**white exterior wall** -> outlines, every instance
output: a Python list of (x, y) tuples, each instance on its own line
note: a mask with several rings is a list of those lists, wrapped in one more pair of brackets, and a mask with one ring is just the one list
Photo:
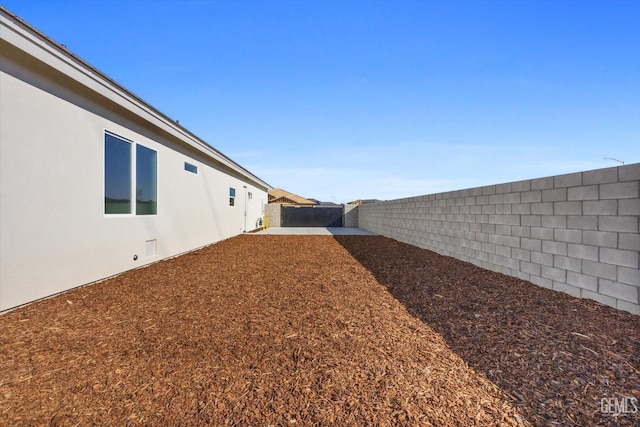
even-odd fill
[[(264, 214), (268, 185), (212, 149), (200, 148), (197, 142), (180, 135), (181, 128), (173, 126), (154, 110), (141, 115), (132, 101), (118, 99), (119, 93), (98, 93), (60, 69), (44, 55), (38, 60), (18, 46), (10, 39), (16, 35), (2, 27), (0, 68), (0, 311), (10, 308), (197, 248), (254, 229), (257, 221)], [(104, 215), (104, 135), (106, 130), (157, 151), (157, 215)], [(184, 171), (185, 161), (198, 166), (198, 175)], [(236, 206), (229, 206), (229, 187), (236, 188)], [(156, 240), (156, 254), (147, 257), (148, 241)]]

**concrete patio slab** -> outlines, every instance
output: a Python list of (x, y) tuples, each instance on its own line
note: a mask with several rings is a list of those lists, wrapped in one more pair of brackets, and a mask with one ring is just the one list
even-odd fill
[(247, 233), (250, 234), (293, 235), (376, 235), (376, 233), (371, 232), (357, 228), (327, 227), (272, 227), (253, 233)]

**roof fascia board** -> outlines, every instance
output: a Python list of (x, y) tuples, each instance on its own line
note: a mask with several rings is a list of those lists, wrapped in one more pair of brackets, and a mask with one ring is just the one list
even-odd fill
[(182, 141), (207, 157), (223, 165), (262, 187), (268, 190), (271, 186), (226, 156), (174, 122), (162, 113), (90, 65), (50, 39), (43, 34), (0, 6), (0, 38), (31, 56), (44, 63), (129, 111), (163, 131)]

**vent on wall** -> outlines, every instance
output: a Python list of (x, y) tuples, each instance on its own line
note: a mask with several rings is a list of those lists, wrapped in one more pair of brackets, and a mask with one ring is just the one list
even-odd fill
[(146, 241), (145, 246), (145, 256), (147, 257), (151, 257), (156, 255), (156, 239), (152, 240), (150, 240)]

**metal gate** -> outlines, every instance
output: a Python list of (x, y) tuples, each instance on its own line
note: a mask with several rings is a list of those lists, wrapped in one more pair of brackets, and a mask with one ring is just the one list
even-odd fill
[(281, 206), (281, 227), (343, 227), (343, 207), (313, 207)]

